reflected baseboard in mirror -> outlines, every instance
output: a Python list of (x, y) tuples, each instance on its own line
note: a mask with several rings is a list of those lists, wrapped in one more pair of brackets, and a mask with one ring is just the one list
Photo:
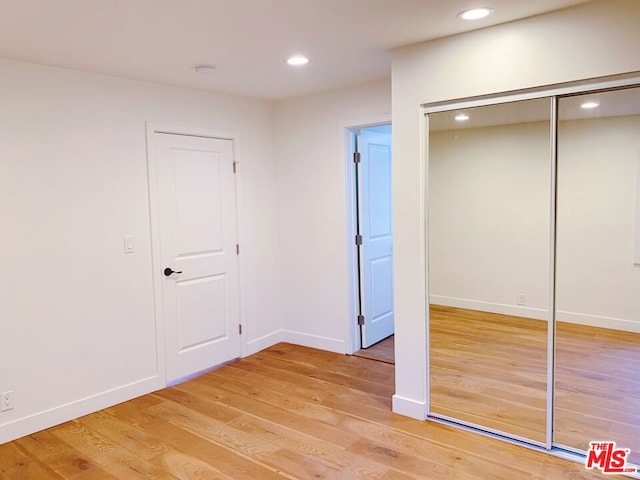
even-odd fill
[(437, 305), (430, 306), (430, 352), (431, 412), (543, 443), (546, 438), (547, 365), (547, 322), (533, 319)]
[(615, 440), (618, 446), (631, 449), (629, 461), (640, 465), (640, 334), (622, 331), (567, 323), (558, 321), (556, 328), (555, 421), (555, 443), (588, 451), (590, 441)]

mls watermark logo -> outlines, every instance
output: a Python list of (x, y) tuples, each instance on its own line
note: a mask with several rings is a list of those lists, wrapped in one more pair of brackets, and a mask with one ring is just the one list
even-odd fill
[(595, 468), (599, 469), (605, 474), (637, 473), (637, 467), (627, 467), (627, 459), (630, 453), (630, 449), (622, 448), (616, 448), (616, 443), (611, 441), (595, 441), (589, 443), (589, 449), (587, 453), (586, 464), (586, 469), (592, 470)]

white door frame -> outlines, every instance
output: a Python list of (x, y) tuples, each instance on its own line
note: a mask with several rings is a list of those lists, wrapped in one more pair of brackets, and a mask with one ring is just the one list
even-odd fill
[[(152, 162), (156, 162), (156, 155), (154, 147), (154, 135), (159, 133), (231, 140), (233, 144), (234, 163), (239, 166), (238, 151), (238, 132), (214, 130), (208, 128), (147, 122), (146, 127), (147, 171), (149, 195), (151, 246), (151, 259), (156, 335), (157, 369), (158, 375), (164, 385), (167, 385), (166, 365), (165, 336), (162, 295), (162, 277), (160, 273), (163, 267), (161, 254), (160, 233), (159, 229), (160, 221), (158, 181), (156, 169), (152, 166)], [(246, 266), (243, 255), (238, 255), (239, 319), (245, 330), (241, 336), (241, 354), (244, 358), (247, 354), (247, 340), (245, 319), (246, 315), (246, 291), (244, 282)], [(241, 169), (237, 168), (235, 179), (235, 187), (237, 214), (237, 238), (240, 245), (243, 231), (241, 219), (242, 205), (240, 191), (241, 184), (240, 177)]]
[(391, 124), (391, 114), (385, 114), (346, 123), (340, 128), (340, 134), (342, 139), (345, 163), (346, 213), (346, 234), (347, 256), (348, 290), (348, 301), (346, 345), (346, 354), (352, 354), (361, 349), (360, 327), (356, 321), (359, 314), (358, 256), (358, 251), (355, 244), (357, 209), (355, 198), (356, 192), (353, 153), (355, 148), (354, 139), (354, 133), (361, 129), (365, 128)]

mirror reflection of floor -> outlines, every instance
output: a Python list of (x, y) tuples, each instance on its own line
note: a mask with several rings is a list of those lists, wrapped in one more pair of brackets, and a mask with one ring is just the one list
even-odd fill
[[(546, 416), (546, 360), (547, 322), (543, 321), (478, 311), (431, 305), (431, 392), (432, 411), (451, 417), (537, 441), (544, 441)], [(640, 334), (573, 324), (557, 321), (556, 349), (555, 442), (575, 448), (587, 450), (590, 440), (615, 440), (619, 446), (632, 449), (630, 461), (640, 464)]]
[(545, 442), (546, 408), (546, 363), (547, 323), (542, 321), (456, 308), (432, 305), (430, 309), (431, 385), (431, 410), (436, 413), (539, 442)]
[(616, 441), (618, 447), (631, 448), (629, 461), (640, 465), (640, 334), (561, 322), (557, 322), (556, 332), (557, 344), (556, 357), (555, 438), (557, 443), (586, 450), (590, 440)]

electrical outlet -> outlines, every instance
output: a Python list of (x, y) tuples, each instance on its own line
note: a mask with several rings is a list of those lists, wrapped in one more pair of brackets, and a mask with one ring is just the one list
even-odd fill
[(524, 294), (518, 294), (516, 295), (517, 305), (522, 306), (526, 305), (526, 295)]
[(10, 410), (14, 408), (14, 391), (7, 391), (0, 394), (0, 411), (5, 411)]

